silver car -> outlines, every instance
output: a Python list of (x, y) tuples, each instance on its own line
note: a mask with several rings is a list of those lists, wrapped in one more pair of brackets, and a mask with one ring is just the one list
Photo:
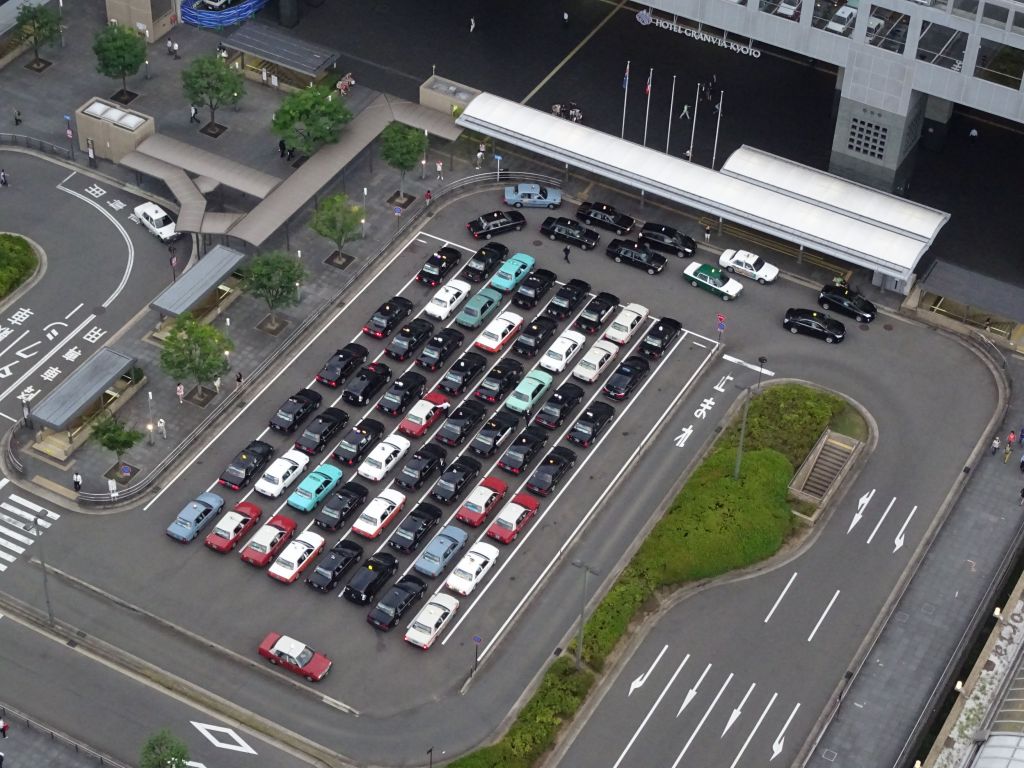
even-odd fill
[(448, 525), (437, 533), (415, 561), (413, 568), (418, 572), (431, 578), (439, 576), (449, 562), (465, 547), (468, 539), (468, 534), (460, 528), (454, 525)]

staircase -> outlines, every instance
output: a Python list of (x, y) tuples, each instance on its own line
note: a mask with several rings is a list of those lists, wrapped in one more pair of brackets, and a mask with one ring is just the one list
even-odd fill
[(790, 489), (797, 496), (813, 503), (819, 503), (824, 499), (843, 476), (860, 448), (861, 443), (853, 438), (826, 430), (795, 477)]

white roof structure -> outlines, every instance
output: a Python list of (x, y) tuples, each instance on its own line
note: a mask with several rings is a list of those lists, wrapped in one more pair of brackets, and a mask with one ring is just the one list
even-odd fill
[(736, 151), (719, 172), (487, 93), (476, 96), (456, 121), (459, 125), (663, 198), (703, 210), (711, 214), (892, 277), (908, 288), (914, 269), (950, 215), (748, 147)]

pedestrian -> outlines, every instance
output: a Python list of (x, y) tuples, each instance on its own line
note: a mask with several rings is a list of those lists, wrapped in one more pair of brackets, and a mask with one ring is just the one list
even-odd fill
[(179, 382), (176, 387), (175, 391), (177, 396), (179, 400), (179, 405), (183, 404), (183, 400), (185, 392), (183, 384)]
[(221, 379), (219, 375), (212, 381), (216, 393), (219, 395), (221, 383)]
[(568, 11), (563, 11), (562, 18), (562, 24), (563, 28), (567, 28), (569, 24), (569, 16)]
[(443, 171), (443, 161), (439, 160), (435, 162), (436, 176), (437, 180), (442, 181), (444, 180)]
[(284, 158), (287, 150), (287, 146), (283, 138), (278, 142), (278, 148), (281, 158)]
[(9, 726), (5, 719), (0, 716), (0, 734), (2, 734), (2, 738), (7, 739), (7, 733)]
[(1020, 505), (1024, 507), (1024, 488), (1022, 488), (1020, 492)]
[(295, 149), (294, 147), (288, 147), (286, 156), (286, 160), (290, 161), (294, 159)]
[(469, 21), (469, 29), (470, 33), (473, 33), (475, 29), (475, 17), (471, 17)]
[(1023, 474), (1024, 472), (1024, 453), (1022, 453), (1022, 455), (1020, 463), (1020, 470)]
[(687, 119), (691, 119), (689, 108), (689, 104), (685, 104), (683, 110), (678, 118), (683, 120), (684, 116)]
[(432, 195), (431, 190), (428, 189), (424, 195), (424, 199), (426, 206), (430, 206), (432, 199)]
[(242, 386), (243, 380), (243, 376), (240, 371), (236, 373), (235, 381), (236, 385), (236, 391)]
[(969, 132), (969, 138), (971, 143), (975, 143), (977, 139), (979, 134), (977, 128), (972, 127)]
[(0, 187), (7, 187), (9, 184), (7, 175), (4, 169), (0, 167)]
[(176, 41), (174, 44), (173, 42), (173, 55), (176, 60), (180, 59), (179, 52), (179, 45)]
[(564, 261), (567, 263), (571, 263), (570, 258), (570, 250), (569, 246), (564, 246), (563, 251)]
[(705, 243), (709, 243), (711, 239), (711, 235), (712, 231), (710, 225), (706, 225), (704, 232), (704, 239)]
[(75, 492), (79, 492), (82, 487), (82, 478), (81, 474), (77, 471), (75, 471), (72, 477), (72, 481)]
[(4, 753), (2, 752), (0, 752), (0, 768), (2, 768), (4, 760)]
[(994, 437), (991, 446), (991, 455), (995, 455), (1000, 446), (1000, 441), (998, 437)]
[(1011, 454), (1011, 447), (1008, 443), (1004, 448), (1004, 453), (1003, 451), (1004, 459), (1004, 464), (1008, 463), (1009, 458)]
[(15, 126), (20, 125), (22, 121), (22, 117), (19, 109), (15, 108), (14, 111), (14, 120)]
[(190, 106), (190, 123), (200, 123), (198, 116), (198, 109), (194, 104)]
[(1008, 445), (1011, 451), (1013, 450), (1016, 439), (1016, 433), (1011, 429), (1007, 439)]
[(172, 39), (168, 37), (166, 43), (167, 55), (173, 55), (174, 51), (174, 44)]
[(476, 155), (476, 163), (475, 168), (479, 170), (483, 162), (485, 155), (483, 151), (479, 151)]
[(157, 422), (157, 429), (163, 439), (167, 439), (167, 434), (166, 423), (165, 419), (159, 418)]

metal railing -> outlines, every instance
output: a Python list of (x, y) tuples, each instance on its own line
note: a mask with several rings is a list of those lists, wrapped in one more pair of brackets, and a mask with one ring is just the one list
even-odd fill
[(56, 145), (46, 141), (20, 134), (0, 133), (0, 145), (23, 146), (27, 148), (42, 152), (46, 154), (56, 155), (68, 160), (74, 159), (70, 148)]
[(73, 749), (76, 753), (97, 761), (99, 765), (115, 768), (130, 768), (126, 765), (77, 741), (63, 733), (31, 719), (26, 715), (15, 709), (0, 703), (0, 716), (10, 724), (39, 732), (47, 736), (51, 739)]

